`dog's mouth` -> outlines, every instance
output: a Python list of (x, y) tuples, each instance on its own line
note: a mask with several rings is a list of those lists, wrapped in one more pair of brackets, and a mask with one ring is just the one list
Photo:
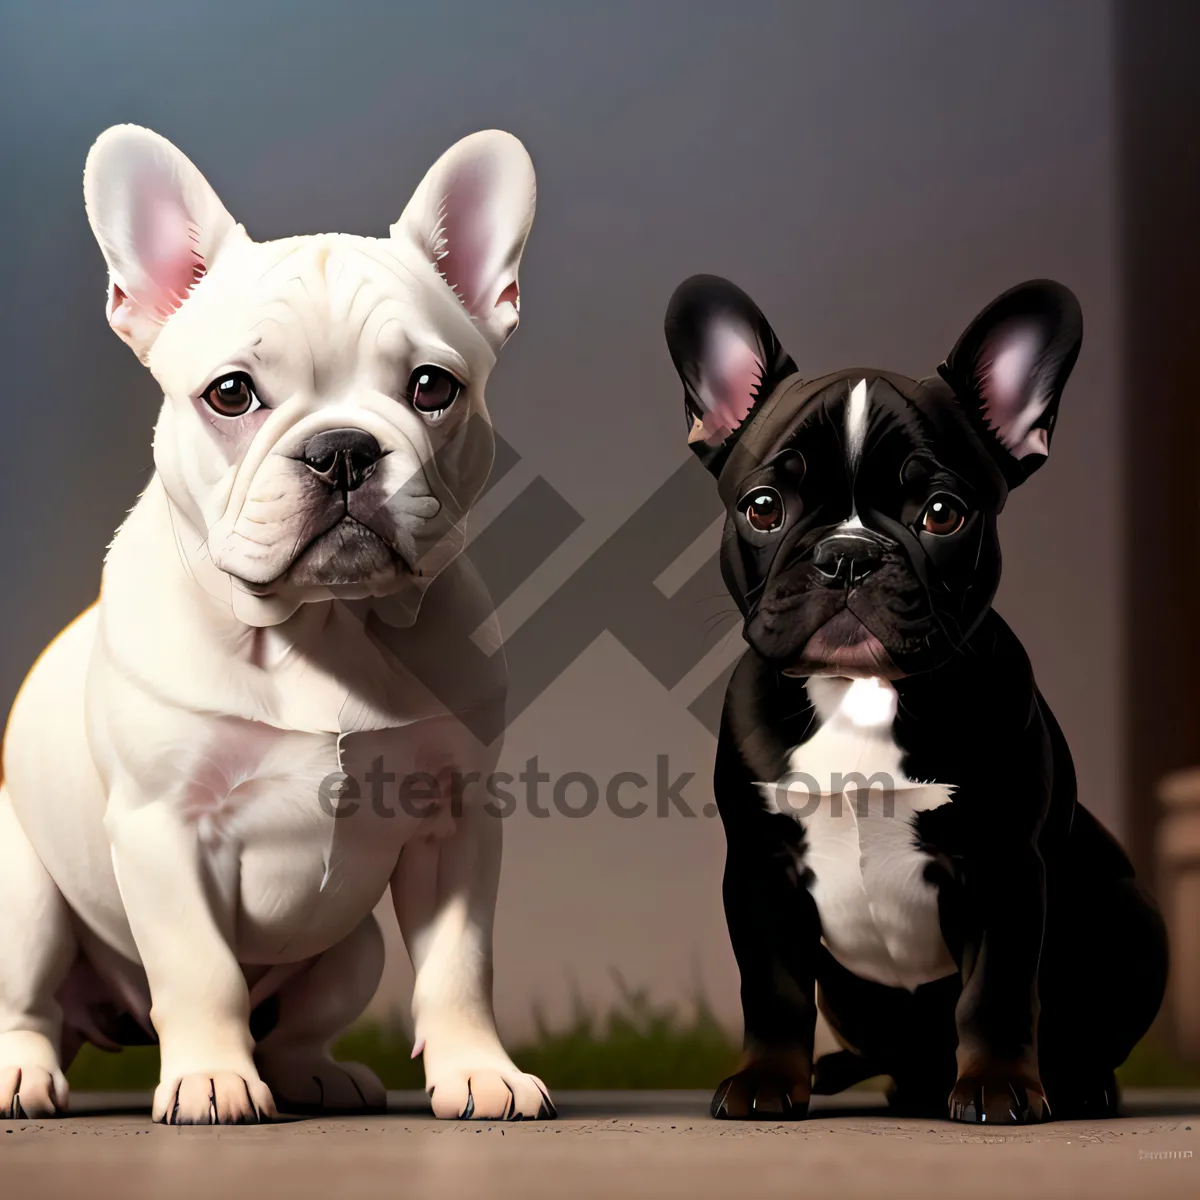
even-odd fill
[(285, 583), (296, 586), (319, 586), (332, 587), (359, 585), (409, 569), (405, 557), (379, 534), (347, 514), (304, 546), (283, 572), (270, 581), (258, 582), (236, 577), (239, 586), (251, 595), (260, 598), (272, 595)]
[(859, 618), (848, 609), (842, 609), (816, 630), (804, 645), (797, 660), (782, 670), (785, 675), (796, 677), (808, 677), (816, 675), (832, 675), (848, 677), (875, 677), (895, 680), (903, 675), (878, 637), (867, 628)]

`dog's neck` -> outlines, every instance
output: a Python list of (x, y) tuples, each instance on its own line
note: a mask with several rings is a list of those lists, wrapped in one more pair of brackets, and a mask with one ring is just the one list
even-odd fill
[[(295, 604), (276, 621), (252, 620), (232, 600), (234, 583), (205, 558), (202, 538), (184, 520), (156, 475), (118, 532), (107, 555), (101, 594), (101, 631), (105, 652), (120, 661), (124, 670), (161, 690), (164, 663), (172, 668), (171, 698), (180, 705), (305, 729), (339, 729), (339, 712), (349, 696), (358, 696), (375, 715), (368, 722), (377, 727), (425, 715), (429, 704), (417, 695), (424, 690), (404, 670), (404, 639), (423, 635), (415, 624), (389, 620), (387, 599), (356, 601), (328, 599)], [(486, 609), (469, 615), (472, 630), (488, 618)]]

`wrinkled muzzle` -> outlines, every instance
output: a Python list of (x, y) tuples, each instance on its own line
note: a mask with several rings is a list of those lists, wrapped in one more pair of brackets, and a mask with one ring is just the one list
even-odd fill
[(374, 422), (357, 425), (302, 422), (255, 462), (243, 462), (241, 495), (236, 485), (226, 514), (209, 535), (213, 563), (258, 596), (282, 587), (338, 589), (356, 595), (384, 595), (404, 577), (436, 573), (462, 546), (461, 517), (434, 464), (403, 434)]

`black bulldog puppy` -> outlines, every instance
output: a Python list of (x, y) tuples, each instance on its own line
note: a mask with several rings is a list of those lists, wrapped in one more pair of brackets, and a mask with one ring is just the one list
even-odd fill
[[(1079, 351), (1083, 325), (1076, 297), (1053, 281), (1028, 282), (1000, 296), (973, 321), (936, 375), (917, 381), (884, 371), (855, 369), (804, 381), (754, 302), (726, 280), (700, 275), (680, 285), (666, 313), (666, 339), (684, 385), (691, 445), (715, 476), (728, 512), (720, 562), (750, 644), (727, 689), (714, 786), (728, 842), (723, 903), (742, 982), (745, 1065), (717, 1089), (711, 1112), (721, 1118), (804, 1117), (812, 1091), (833, 1091), (874, 1074), (890, 1074), (898, 1110), (992, 1124), (1112, 1114), (1116, 1103), (1114, 1071), (1152, 1022), (1163, 995), (1168, 958), (1163, 923), (1118, 845), (1078, 801), (1071, 755), (1018, 639), (991, 606), (1001, 572), (996, 520), (1009, 492), (1046, 460), (1063, 387)], [(813, 1064), (813, 1040), (818, 1004), (845, 1049)]]

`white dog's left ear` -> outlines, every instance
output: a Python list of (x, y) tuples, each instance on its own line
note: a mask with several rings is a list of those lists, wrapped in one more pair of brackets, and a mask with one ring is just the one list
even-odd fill
[(397, 222), (391, 228), (392, 237), (409, 239), (436, 267), (494, 348), (500, 348), (517, 326), (519, 315), (518, 267), (535, 211), (536, 185), (533, 163), (521, 142), (509, 133), (493, 130), (474, 133), (452, 146), (430, 169)]
[(236, 224), (200, 171), (174, 145), (154, 132), (135, 125), (118, 125), (103, 132), (89, 151), (84, 173), (84, 194), (88, 219), (108, 265), (110, 276), (107, 316), (114, 330), (144, 361), (163, 324), (176, 311), (192, 287), (209, 270), (222, 243)]

